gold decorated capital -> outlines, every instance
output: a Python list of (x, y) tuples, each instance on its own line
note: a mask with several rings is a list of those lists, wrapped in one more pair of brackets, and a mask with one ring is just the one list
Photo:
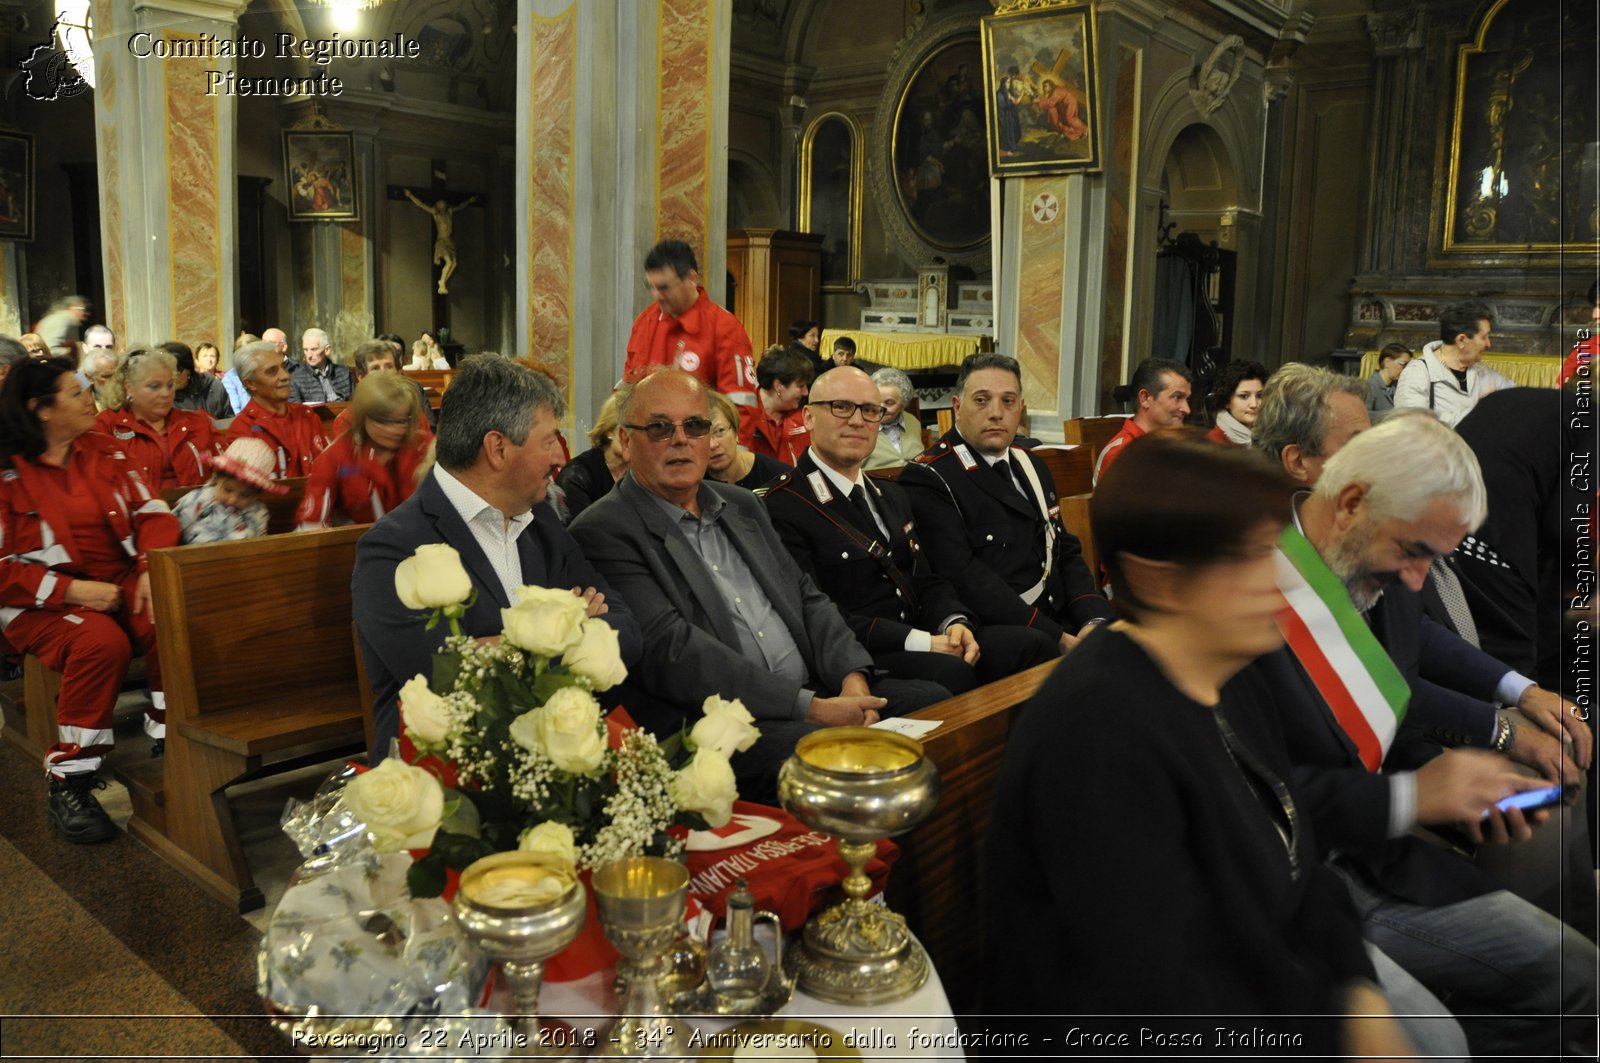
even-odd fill
[(1081, 5), (1082, 0), (995, 0), (995, 14), (1000, 15), (1043, 10), (1050, 8)]

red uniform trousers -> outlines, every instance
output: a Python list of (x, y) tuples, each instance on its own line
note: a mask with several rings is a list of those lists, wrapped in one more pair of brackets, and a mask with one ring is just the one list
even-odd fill
[(165, 715), (156, 635), (149, 608), (138, 616), (131, 614), (139, 575), (130, 569), (119, 579), (105, 579), (122, 585), (122, 605), (113, 613), (99, 613), (78, 606), (64, 610), (32, 609), (22, 612), (5, 627), (4, 638), (19, 652), (37, 656), (45, 666), (63, 674), (57, 706), (59, 736), (46, 755), (46, 768), (57, 776), (96, 772), (113, 743), (113, 711), (132, 657), (141, 653), (146, 659), (148, 681), (155, 707), (150, 710), (145, 729), (153, 737), (165, 737)]

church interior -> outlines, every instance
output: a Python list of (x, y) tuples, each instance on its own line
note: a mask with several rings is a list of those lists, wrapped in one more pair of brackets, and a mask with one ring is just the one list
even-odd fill
[[(1125, 413), (1130, 373), (1147, 356), (1173, 359), (1209, 382), (1227, 362), (1308, 363), (1367, 378), (1386, 343), (1421, 350), (1448, 305), (1479, 299), (1495, 314), (1488, 364), (1518, 383), (1547, 385), (1594, 309), (1588, 293), (1600, 270), (1600, 90), (1595, 5), (1568, 0), (393, 0), (0, 0), (0, 336), (27, 334), (64, 298), (79, 294), (123, 350), (169, 340), (218, 346), (226, 370), (238, 335), (325, 329), (337, 363), (375, 335), (436, 336), (448, 361), (490, 350), (546, 371), (562, 389), (574, 456), (621, 375), (631, 322), (650, 304), (640, 265), (653, 244), (679, 238), (692, 247), (707, 294), (739, 318), (756, 352), (789, 342), (792, 321), (855, 338), (860, 359), (910, 372), (928, 429), (947, 427), (956, 364), (980, 350), (1017, 358), (1031, 437), (1059, 444), (1067, 420)], [(13, 1027), (37, 1055), (162, 1042), (166, 1053), (265, 1055), (283, 1049), (277, 1034), (250, 1018), (256, 933), (211, 886), (131, 843), (119, 861), (55, 844), (43, 822), (0, 826), (0, 883), (27, 919), (6, 918), (0, 1013), (136, 1010), (190, 1016), (146, 1031), (32, 1022)], [(294, 860), (275, 823), (285, 791), (315, 789), (326, 764), (234, 796), (245, 853), (272, 902)], [(189, 941), (171, 941), (135, 916), (157, 888), (186, 914)], [(35, 764), (3, 748), (8, 807), (36, 811)], [(72, 955), (94, 950), (100, 970), (68, 1000), (43, 991)], [(140, 798), (131, 785), (116, 815), (125, 820)], [(23, 948), (21, 922), (47, 928)]]

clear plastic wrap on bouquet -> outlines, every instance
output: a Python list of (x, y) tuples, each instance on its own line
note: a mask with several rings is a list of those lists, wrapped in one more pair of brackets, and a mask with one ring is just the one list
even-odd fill
[(280, 819), (280, 824), (285, 834), (295, 843), (304, 860), (290, 881), (296, 883), (315, 876), (353, 859), (369, 861), (376, 855), (365, 831), (365, 824), (346, 807), (343, 799), (346, 786), (360, 771), (348, 765), (329, 776), (309, 801), (289, 800)]
[(408, 1019), (461, 1014), (478, 1001), (488, 968), (484, 959), (456, 930), (448, 904), (438, 898), (413, 900), (406, 887), (406, 874), (413, 860), (408, 853), (379, 854), (357, 842), (343, 842), (348, 854), (336, 864), (291, 885), (273, 914), (258, 953), (258, 990), (278, 1026), (297, 1047), (335, 1051), (352, 1037), (394, 1036)]

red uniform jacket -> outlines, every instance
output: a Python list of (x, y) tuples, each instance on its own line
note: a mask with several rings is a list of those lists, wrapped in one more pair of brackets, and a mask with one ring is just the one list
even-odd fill
[(234, 419), (223, 441), (224, 445), (251, 434), (267, 443), (278, 458), (277, 479), (309, 475), (314, 459), (328, 447), (320, 416), (311, 409), (301, 404), (289, 404), (282, 415), (273, 413), (252, 399)]
[(804, 423), (803, 410), (796, 410), (783, 414), (780, 420), (774, 421), (757, 402), (756, 408), (741, 410), (740, 425), (740, 444), (754, 453), (767, 455), (790, 465), (797, 465), (800, 457), (809, 446), (810, 434)]
[(628, 343), (623, 379), (634, 383), (653, 365), (671, 365), (699, 378), (705, 385), (743, 404), (753, 403), (756, 383), (752, 357), (752, 344), (743, 326), (729, 311), (713, 303), (701, 287), (697, 301), (681, 317), (673, 318), (652, 304), (636, 318)]
[(413, 493), (417, 485), (417, 470), (425, 460), (431, 436), (422, 434), (408, 447), (402, 448), (390, 462), (381, 462), (372, 447), (358, 447), (349, 433), (338, 437), (313, 463), (302, 502), (297, 512), (297, 530), (327, 527), (341, 516), (350, 524), (372, 523), (395, 508)]
[[(17, 455), (0, 472), (0, 628), (27, 609), (66, 609), (65, 593), (73, 575), (112, 581), (117, 573), (89, 570), (73, 553), (73, 538), (65, 504), (58, 489), (28, 460)], [(147, 486), (114, 439), (90, 432), (73, 443), (69, 460), (97, 498), (112, 533), (129, 557), (125, 571), (146, 571), (148, 550), (179, 544), (180, 525), (167, 507)]]
[(147, 486), (156, 491), (170, 487), (202, 485), (210, 475), (210, 462), (220, 450), (219, 436), (208, 415), (202, 411), (174, 409), (169, 413), (164, 436), (128, 410), (105, 410), (97, 417), (95, 430), (112, 437), (124, 448), (129, 462), (142, 476)]
[(1115, 436), (1102, 449), (1098, 458), (1094, 474), (1095, 484), (1102, 477), (1115, 459), (1120, 456), (1121, 450), (1128, 443), (1144, 434), (1144, 430), (1137, 424), (1134, 418), (1130, 417)]

